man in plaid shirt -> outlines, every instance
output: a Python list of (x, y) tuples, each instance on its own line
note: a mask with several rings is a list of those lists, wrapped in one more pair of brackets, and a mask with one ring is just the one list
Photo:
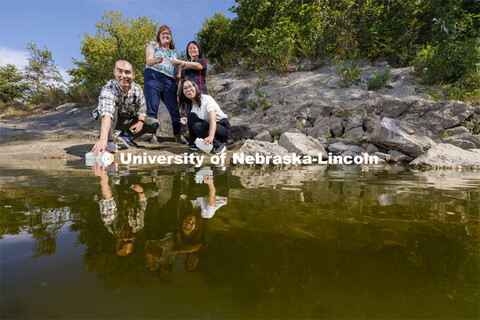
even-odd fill
[(146, 117), (146, 106), (144, 94), (140, 86), (133, 82), (135, 75), (133, 64), (127, 59), (120, 58), (115, 61), (113, 72), (115, 79), (110, 80), (103, 88), (99, 97), (99, 103), (97, 108), (94, 112), (94, 116), (98, 117), (101, 125), (99, 141), (93, 147), (92, 151), (97, 155), (106, 151), (113, 153), (117, 151), (115, 140), (115, 130), (122, 130), (117, 138), (128, 147), (137, 145), (132, 140), (146, 133), (155, 133), (160, 123), (155, 119)]

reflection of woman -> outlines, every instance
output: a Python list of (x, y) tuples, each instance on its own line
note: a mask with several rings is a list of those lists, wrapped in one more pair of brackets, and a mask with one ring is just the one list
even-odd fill
[[(156, 42), (153, 41), (147, 44), (146, 51), (146, 67), (144, 73), (144, 88), (147, 107), (147, 116), (156, 119), (160, 100), (162, 99), (170, 115), (172, 122), (173, 132), (179, 142), (186, 145), (186, 142), (181, 131), (180, 118), (177, 106), (177, 88), (175, 78), (180, 76), (178, 67), (176, 69), (172, 61), (177, 61), (180, 55), (176, 50), (173, 42), (170, 28), (167, 26), (161, 26), (157, 33)], [(152, 144), (158, 141), (155, 135), (153, 135), (151, 140)]]
[(172, 60), (172, 64), (177, 65), (181, 65), (182, 67), (181, 73), (183, 78), (190, 78), (196, 83), (200, 90), (201, 94), (208, 94), (206, 83), (206, 77), (207, 65), (206, 60), (202, 58), (202, 54), (201, 49), (199, 45), (196, 41), (190, 41), (187, 46), (187, 61), (176, 60)]
[(171, 272), (180, 252), (192, 252), (200, 250), (201, 244), (192, 244), (189, 237), (196, 228), (190, 217), (192, 216), (192, 205), (181, 192), (183, 180), (174, 180), (171, 198), (161, 207), (157, 200), (153, 198), (148, 200), (145, 217), (145, 232), (147, 240), (145, 254), (146, 263), (149, 270), (157, 270), (158, 275), (162, 282), (168, 282), (171, 277)]
[(226, 149), (223, 143), (228, 139), (231, 129), (227, 116), (220, 108), (216, 102), (211, 96), (201, 93), (195, 83), (192, 79), (187, 78), (182, 80), (180, 84), (180, 109), (187, 115), (190, 139), (189, 144), (191, 150), (199, 150), (194, 145), (196, 138), (203, 138), (205, 143), (213, 146), (212, 153), (223, 153)]

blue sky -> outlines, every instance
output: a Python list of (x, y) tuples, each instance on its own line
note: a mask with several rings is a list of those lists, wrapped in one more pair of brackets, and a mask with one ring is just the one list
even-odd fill
[(105, 10), (109, 11), (113, 9), (121, 11), (125, 17), (132, 18), (142, 15), (146, 16), (154, 22), (171, 26), (176, 47), (183, 52), (187, 43), (194, 38), (195, 33), (199, 31), (205, 19), (213, 16), (216, 12), (220, 12), (230, 18), (235, 17), (228, 9), (235, 5), (235, 0), (181, 0), (173, 1), (155, 0), (54, 0), (0, 0), (0, 65), (12, 63), (18, 66), (26, 64), (28, 55), (25, 49), (28, 42), (34, 42), (40, 47), (46, 46), (52, 52), (56, 63), (64, 75), (66, 70), (74, 68), (72, 58), (83, 60), (80, 50), (81, 37), (86, 33), (94, 35), (96, 29), (94, 24), (100, 22)]

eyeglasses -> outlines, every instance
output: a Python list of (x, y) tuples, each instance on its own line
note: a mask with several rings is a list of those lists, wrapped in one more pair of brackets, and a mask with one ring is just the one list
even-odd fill
[(189, 86), (184, 86), (183, 89), (183, 91), (186, 91), (190, 89), (193, 89), (195, 87), (192, 85), (187, 85)]
[(168, 32), (161, 32), (160, 35), (167, 36), (169, 36), (172, 35)]

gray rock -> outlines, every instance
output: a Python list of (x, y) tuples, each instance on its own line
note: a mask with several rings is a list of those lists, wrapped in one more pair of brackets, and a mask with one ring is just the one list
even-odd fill
[(333, 78), (329, 80), (326, 84), (327, 87), (329, 88), (338, 89), (340, 87), (339, 83), (339, 79), (337, 78)]
[(327, 154), (321, 143), (318, 140), (300, 133), (292, 133), (288, 132), (283, 134), (280, 138), (279, 145), (285, 148), (290, 152), (295, 153), (299, 155), (305, 156), (306, 155), (314, 157), (318, 156), (318, 154), (322, 154), (323, 157), (327, 157)]
[(449, 168), (480, 168), (480, 149), (464, 150), (455, 146), (450, 144), (440, 143), (428, 150), (428, 152), (418, 157), (409, 164), (415, 166), (423, 167), (440, 168), (444, 167)]
[(345, 139), (358, 140), (362, 140), (364, 136), (364, 132), (362, 127), (357, 127), (345, 132), (343, 136)]
[(324, 126), (314, 126), (316, 127), (308, 128), (306, 130), (307, 135), (317, 139), (325, 139), (326, 136), (330, 137), (330, 130), (328, 127)]
[(373, 153), (373, 156), (377, 156), (378, 158), (387, 162), (389, 162), (391, 158), (392, 157), (388, 154), (387, 154), (380, 152), (377, 152)]
[(273, 142), (274, 140), (273, 136), (271, 135), (269, 131), (265, 129), (255, 136), (254, 140), (269, 142)]
[(231, 124), (231, 136), (234, 140), (251, 139), (252, 139), (259, 134), (265, 129), (265, 126), (260, 124), (251, 124), (244, 122), (236, 121), (232, 121)]
[(54, 109), (57, 111), (67, 111), (74, 108), (76, 105), (76, 103), (66, 103), (64, 104), (59, 106)]
[(445, 101), (441, 102), (433, 103), (431, 107), (431, 111), (427, 112), (423, 117), (428, 120), (434, 121), (440, 124), (443, 129), (451, 128), (457, 126), (464, 121), (474, 113), (473, 107), (461, 101)]
[(394, 162), (400, 163), (401, 162), (409, 162), (413, 160), (413, 158), (402, 153), (398, 151), (394, 150), (389, 150), (388, 155), (390, 155), (390, 160)]
[(364, 152), (364, 149), (358, 146), (353, 145), (349, 145), (345, 144), (342, 142), (337, 142), (333, 143), (328, 146), (328, 150), (334, 154), (341, 154), (346, 151), (352, 151), (358, 154), (361, 154), (359, 153)]
[(460, 126), (458, 127), (450, 128), (446, 130), (445, 131), (448, 136), (466, 134), (470, 133), (469, 132), (469, 131), (466, 127)]
[(289, 154), (288, 150), (281, 146), (276, 143), (272, 143), (263, 141), (259, 141), (248, 139), (237, 152), (242, 153), (246, 155), (250, 155), (255, 156), (256, 152), (257, 153), (264, 156), (268, 155), (273, 156), (277, 155), (282, 156)]
[(367, 148), (366, 146), (365, 152), (369, 154), (372, 154), (379, 151), (379, 150), (375, 145), (370, 143), (371, 144), (368, 144)]
[(360, 153), (355, 152), (351, 150), (347, 150), (343, 152), (340, 154), (344, 157), (348, 156), (355, 157), (360, 155)]
[(434, 141), (418, 132), (408, 123), (404, 121), (387, 118), (383, 118), (374, 130), (370, 138), (372, 142), (386, 148), (400, 151), (413, 157), (417, 157), (426, 152), (430, 148), (435, 145)]
[(448, 143), (454, 145), (458, 147), (466, 150), (471, 149), (479, 149), (480, 147), (480, 137), (476, 135), (472, 135), (468, 133), (467, 134), (457, 135), (443, 138), (442, 141), (444, 143)]
[(373, 130), (377, 127), (380, 122), (380, 120), (378, 119), (368, 119), (365, 123), (365, 125), (367, 132), (373, 132)]
[(331, 132), (332, 136), (341, 136), (343, 133), (343, 123), (342, 119), (338, 117), (333, 116), (327, 118), (327, 125)]

